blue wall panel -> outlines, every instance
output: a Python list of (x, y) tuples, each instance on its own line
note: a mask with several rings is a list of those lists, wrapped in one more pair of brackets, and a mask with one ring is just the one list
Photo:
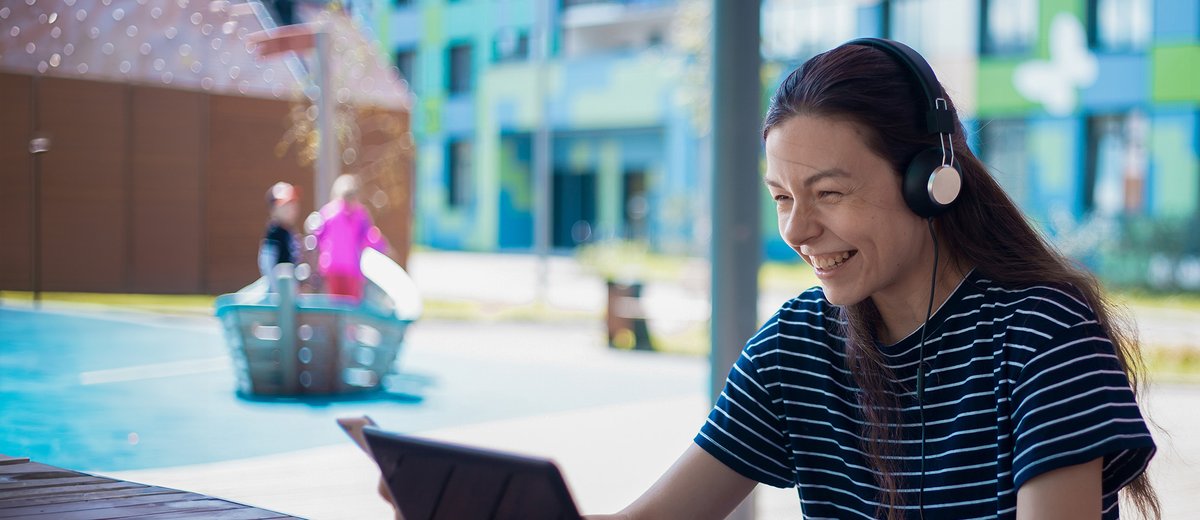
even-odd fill
[(1082, 165), (1085, 146), (1081, 118), (1048, 118), (1031, 118), (1028, 122), (1029, 134), (1026, 146), (1028, 153), (1027, 170), (1030, 176), (1028, 206), (1021, 208), (1035, 221), (1046, 225), (1051, 214), (1065, 212), (1077, 219), (1082, 215), (1081, 187), (1083, 182)]
[(442, 132), (453, 135), (473, 135), (476, 122), (475, 117), (475, 103), (473, 97), (464, 95), (446, 98), (442, 113)]
[(1181, 41), (1194, 41), (1200, 37), (1200, 3), (1196, 0), (1157, 0), (1152, 4), (1154, 9), (1152, 26), (1156, 43), (1171, 43)]
[(1098, 58), (1099, 72), (1096, 82), (1081, 92), (1081, 104), (1091, 110), (1126, 109), (1130, 106), (1146, 102), (1149, 98), (1149, 81), (1150, 73), (1149, 62), (1145, 54), (1099, 54)]
[(858, 7), (856, 23), (857, 21), (856, 31), (859, 36), (868, 36), (877, 37), (881, 35), (882, 22), (884, 3), (880, 2), (873, 5), (866, 5)]
[(392, 48), (417, 46), (421, 36), (421, 21), (420, 12), (414, 8), (396, 9), (392, 11), (388, 33), (390, 40), (388, 47)]
[(534, 221), (532, 212), (514, 206), (513, 194), (503, 189), (500, 194), (500, 210), (498, 243), (500, 249), (527, 249), (534, 246)]

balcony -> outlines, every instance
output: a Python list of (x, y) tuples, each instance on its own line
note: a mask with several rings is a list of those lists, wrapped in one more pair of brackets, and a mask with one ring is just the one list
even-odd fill
[(658, 46), (666, 40), (677, 6), (675, 1), (669, 0), (563, 0), (559, 21), (562, 29), (563, 54), (570, 57), (607, 53), (620, 53)]

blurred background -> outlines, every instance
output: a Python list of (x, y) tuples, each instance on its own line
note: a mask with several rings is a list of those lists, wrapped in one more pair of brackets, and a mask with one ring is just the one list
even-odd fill
[[(747, 75), (760, 117), (775, 86), (803, 60), (857, 36), (881, 36), (906, 42), (927, 57), (959, 109), (972, 147), (1035, 224), (1062, 250), (1098, 275), (1137, 322), (1151, 374), (1150, 411), (1167, 432), (1153, 471), (1171, 519), (1200, 513), (1200, 446), (1185, 434), (1200, 426), (1180, 410), (1200, 404), (1200, 45), (1200, 3), (1196, 0), (692, 0), (232, 0), (17, 0), (0, 7), (0, 454), (226, 497), (299, 516), (318, 518), (387, 517), (374, 492), (372, 463), (345, 440), (332, 418), (368, 412), (385, 428), (545, 455), (560, 461), (585, 512), (614, 511), (638, 495), (684, 448), (703, 420), (723, 353), (741, 348), (715, 340), (713, 286), (737, 270), (760, 282), (738, 301), (757, 322), (816, 280), (777, 235), (772, 209), (752, 164), (739, 173), (762, 203), (750, 213), (753, 243), (735, 262), (712, 261), (722, 248), (720, 140), (726, 121), (713, 114), (727, 100), (714, 92), (716, 14), (759, 20), (758, 77)], [(258, 278), (255, 256), (266, 221), (262, 193), (280, 179), (299, 187), (303, 215), (321, 206), (337, 171), (360, 175), (363, 200), (424, 301), (424, 315), (410, 327), (386, 390), (355, 396), (262, 399), (237, 393), (229, 338), (213, 315), (214, 296), (237, 291)], [(798, 517), (795, 494), (764, 489), (758, 496), (758, 518)], [(754, 332), (741, 323), (734, 337)]]

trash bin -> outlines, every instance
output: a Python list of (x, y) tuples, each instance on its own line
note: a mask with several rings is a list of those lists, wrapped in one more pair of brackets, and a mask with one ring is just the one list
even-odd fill
[(606, 323), (609, 347), (628, 350), (653, 350), (641, 298), (642, 284), (637, 282), (625, 283), (608, 280), (607, 287)]

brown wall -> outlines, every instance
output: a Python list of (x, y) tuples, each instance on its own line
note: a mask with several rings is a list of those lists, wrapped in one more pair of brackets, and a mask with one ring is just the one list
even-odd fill
[(129, 91), (125, 85), (43, 77), (37, 84), (37, 116), (40, 128), (46, 131), (52, 142), (50, 151), (42, 154), (39, 172), (42, 192), (40, 217), (41, 223), (42, 289), (53, 291), (117, 292), (126, 287), (126, 269), (128, 234), (129, 179), (127, 175)]
[[(266, 223), (265, 191), (274, 181), (285, 180), (300, 187), (302, 216), (313, 210), (312, 167), (299, 165), (294, 146), (280, 157), (276, 150), (288, 125), (289, 102), (80, 80), (0, 74), (0, 97), (6, 106), (0, 112), (0, 219), (5, 245), (0, 251), (0, 290), (32, 289), (31, 172), (37, 171), (41, 180), (40, 217), (41, 257), (40, 290), (56, 291), (172, 293), (222, 293), (236, 290), (257, 278), (256, 254)], [(409, 193), (401, 193), (405, 205), (390, 204), (386, 214), (375, 214), (403, 264), (410, 239)], [(29, 141), (36, 131), (51, 138), (51, 150), (35, 158), (29, 152)], [(407, 114), (395, 115), (407, 125)], [(411, 179), (411, 170), (399, 177)]]
[(202, 180), (205, 163), (204, 151), (208, 118), (206, 112), (207, 97), (199, 93), (147, 87), (134, 87), (132, 114), (132, 183), (130, 265), (129, 288), (134, 292), (199, 293), (205, 286), (201, 269), (203, 249), (199, 238), (202, 233)]
[(3, 106), (0, 110), (0, 239), (4, 245), (0, 249), (0, 288), (27, 290), (31, 288), (31, 216), (32, 184), (30, 179), (33, 162), (29, 147), (33, 125), (32, 116), (32, 77), (0, 74), (0, 96)]

